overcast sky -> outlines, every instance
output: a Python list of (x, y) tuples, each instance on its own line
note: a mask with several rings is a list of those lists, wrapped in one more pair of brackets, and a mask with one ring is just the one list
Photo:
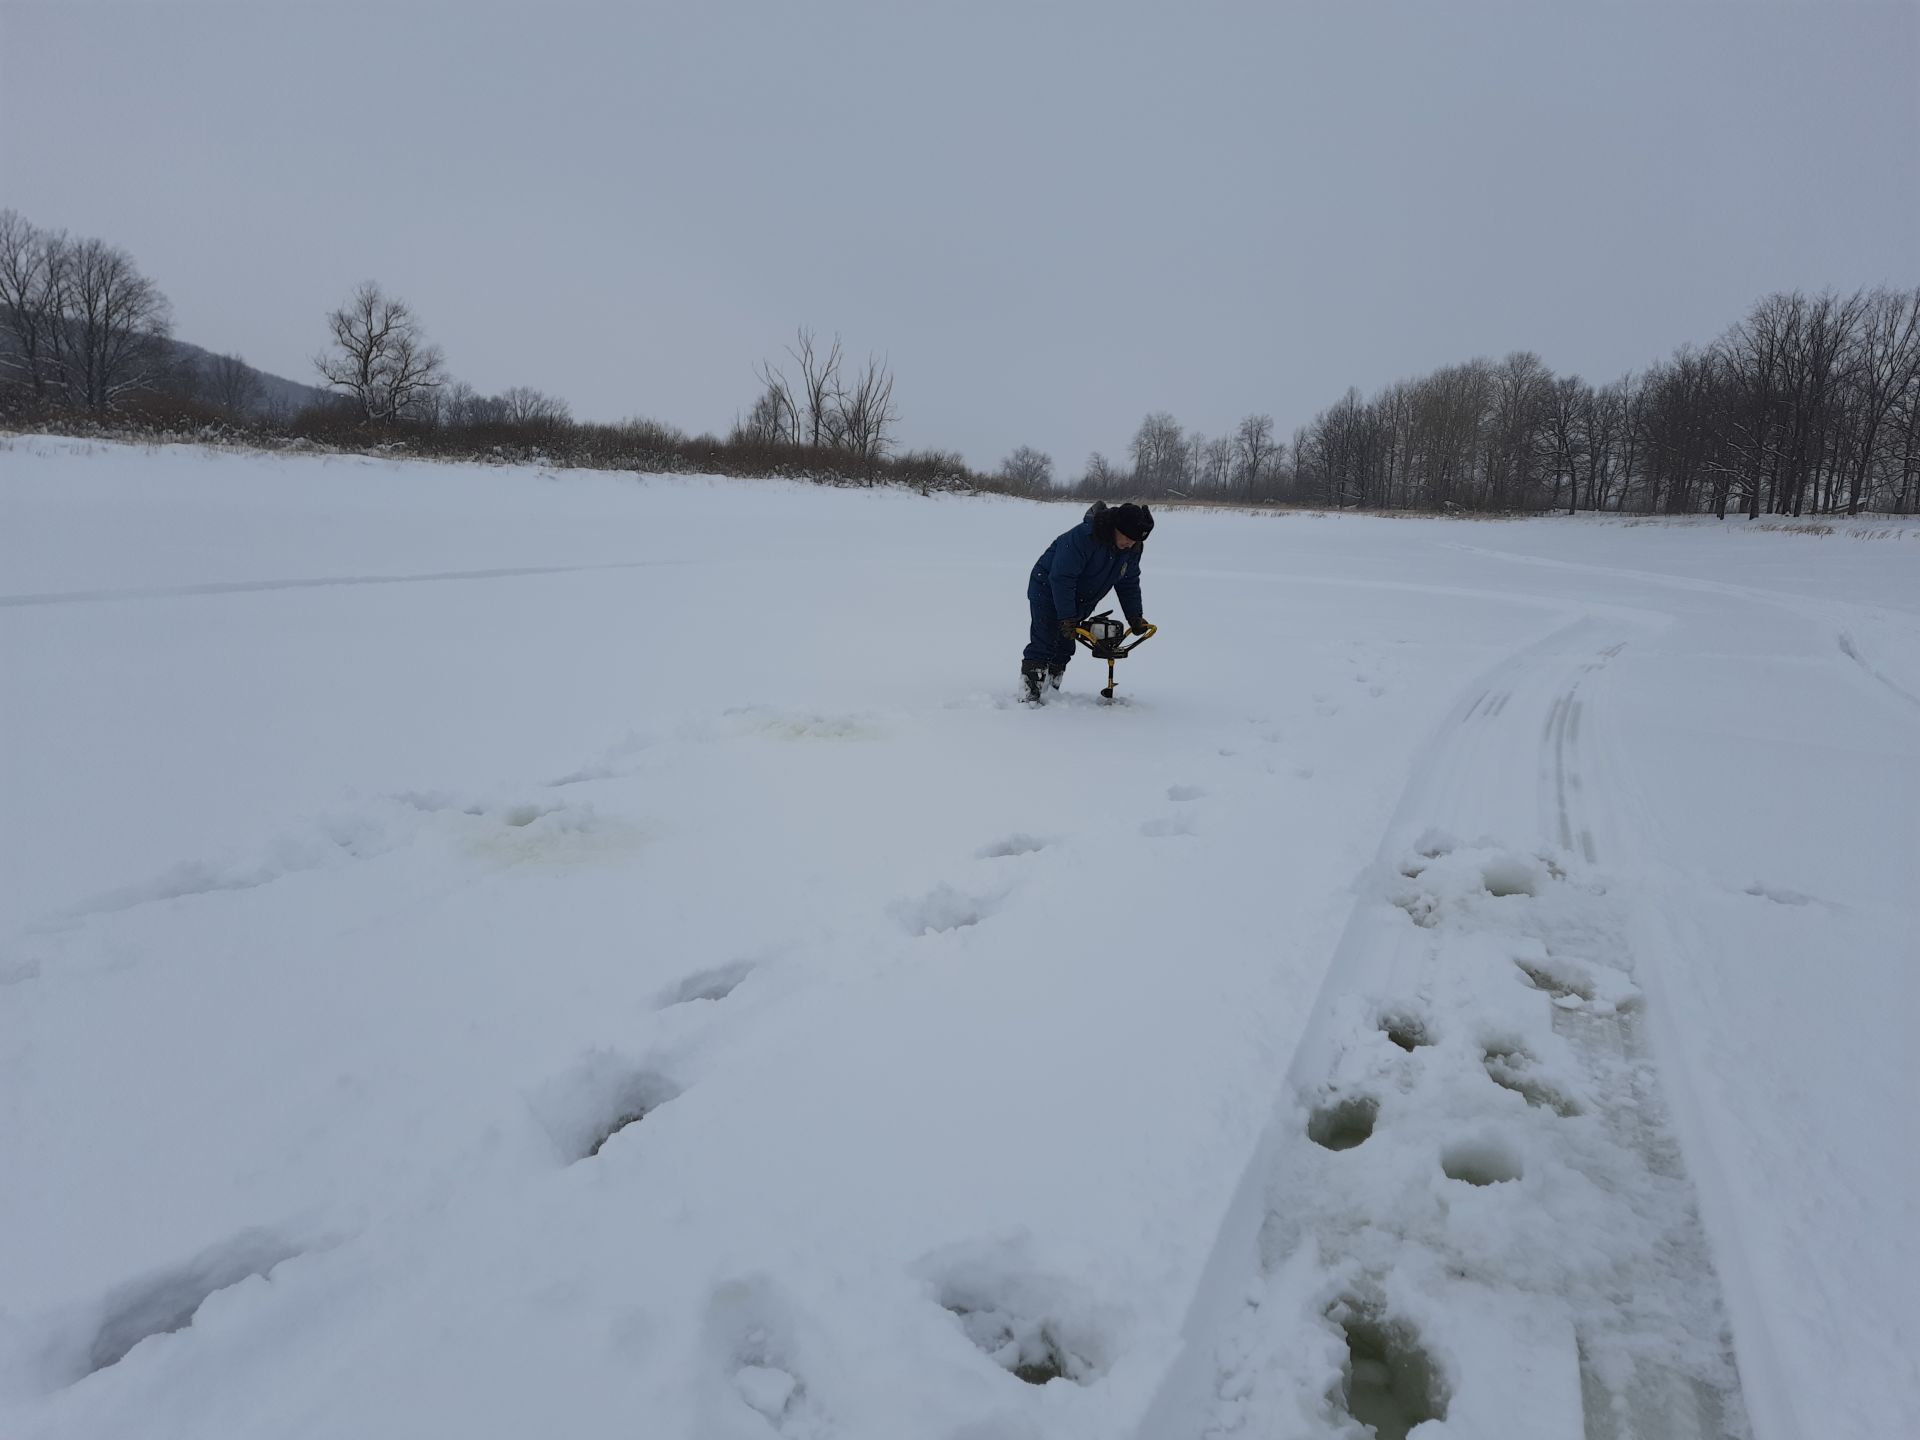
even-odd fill
[(489, 392), (524, 383), (565, 397), (583, 420), (644, 416), (722, 432), (753, 399), (755, 362), (778, 355), (800, 324), (891, 360), (905, 445), (956, 449), (982, 468), (1031, 443), (1075, 475), (1092, 448), (1117, 457), (1151, 408), (1215, 435), (1249, 412), (1271, 412), (1285, 434), (1339, 396), (1459, 360), (1531, 347), (1556, 369), (1601, 381), (1719, 332), (1770, 289), (1920, 283), (1920, 5), (1904, 3), (1582, 3), (1075, 4), (749, 3), (606, 4), (0, 2), (0, 200), (35, 222), (123, 244), (173, 301), (178, 336), (308, 382), (327, 311), (367, 277), (411, 301), (458, 376)]

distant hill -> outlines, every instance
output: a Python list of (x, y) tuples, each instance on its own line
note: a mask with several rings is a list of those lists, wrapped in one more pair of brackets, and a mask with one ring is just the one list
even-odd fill
[[(338, 399), (337, 393), (247, 366), (242, 363), (245, 373), (252, 377), (252, 383), (236, 387), (244, 402), (240, 407), (248, 413), (266, 416), (289, 416), (311, 406)], [(225, 358), (189, 342), (174, 339), (168, 342), (170, 357), (178, 374), (190, 370), (203, 377), (209, 375), (212, 367)], [(202, 398), (214, 399), (214, 395), (206, 394)]]

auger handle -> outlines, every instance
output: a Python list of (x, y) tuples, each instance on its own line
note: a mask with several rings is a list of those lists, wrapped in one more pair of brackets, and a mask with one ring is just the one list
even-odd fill
[(1116, 643), (1103, 653), (1099, 643), (1091, 632), (1080, 626), (1076, 626), (1075, 634), (1097, 658), (1115, 659), (1124, 658), (1157, 633), (1157, 626), (1149, 623), (1145, 631), (1127, 643)]

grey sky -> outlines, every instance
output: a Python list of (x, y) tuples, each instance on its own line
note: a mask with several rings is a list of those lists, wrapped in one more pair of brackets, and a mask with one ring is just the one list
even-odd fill
[(0, 200), (37, 222), (122, 243), (174, 301), (179, 336), (309, 382), (325, 311), (370, 276), (413, 303), (457, 374), (487, 392), (526, 383), (566, 397), (585, 420), (641, 415), (720, 432), (752, 401), (754, 368), (804, 324), (892, 360), (905, 444), (957, 449), (983, 467), (1027, 442), (1076, 474), (1090, 448), (1117, 457), (1149, 408), (1216, 435), (1250, 411), (1272, 412), (1284, 433), (1342, 394), (1478, 355), (1532, 347), (1557, 369), (1603, 380), (1717, 332), (1769, 289), (1920, 283), (1920, 6), (1900, 4), (1121, 4), (699, 3), (618, 5), (0, 2)]

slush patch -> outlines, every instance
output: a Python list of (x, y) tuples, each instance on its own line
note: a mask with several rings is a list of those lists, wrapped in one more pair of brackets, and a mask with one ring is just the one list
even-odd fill
[(781, 710), (772, 707), (756, 706), (729, 710), (724, 713), (720, 733), (744, 737), (756, 736), (785, 741), (856, 741), (877, 738), (884, 733), (883, 727), (870, 717)]
[(644, 831), (627, 821), (597, 815), (590, 808), (519, 805), (465, 819), (462, 838), (470, 855), (504, 866), (564, 867), (618, 861), (640, 850), (648, 840)]

